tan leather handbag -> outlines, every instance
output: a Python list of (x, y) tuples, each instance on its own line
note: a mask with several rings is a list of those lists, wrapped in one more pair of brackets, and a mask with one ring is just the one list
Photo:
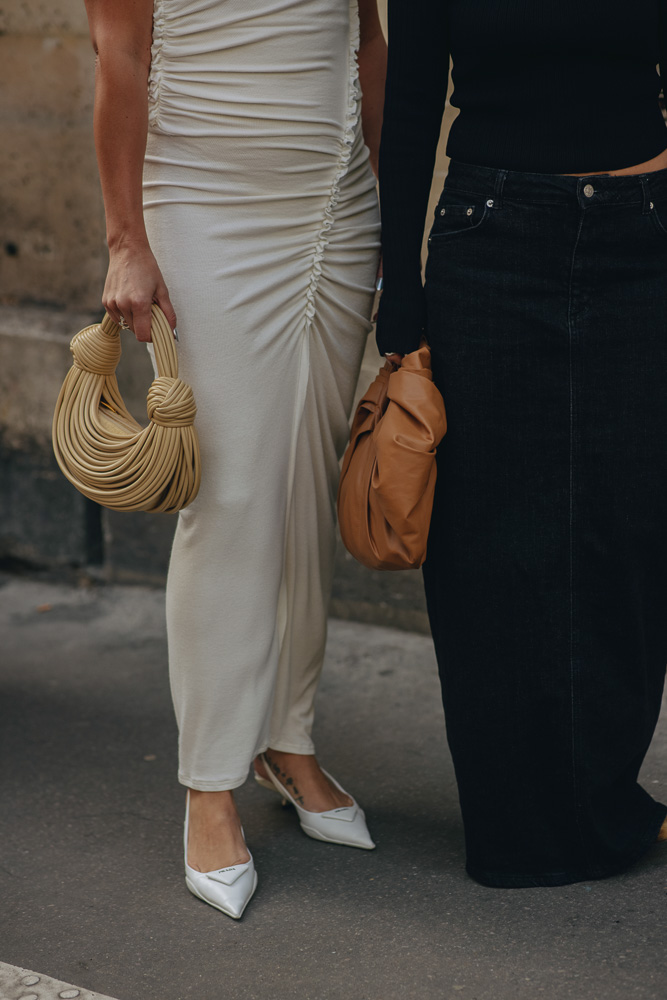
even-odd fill
[(200, 485), (201, 467), (198, 439), (193, 425), (196, 407), (191, 387), (178, 378), (178, 363), (173, 333), (161, 309), (153, 304), (151, 330), (158, 376), (151, 384), (147, 399), (149, 425), (143, 428), (129, 413), (121, 396), (115, 373), (121, 352), (120, 328), (106, 313), (101, 323), (80, 330), (71, 343), (73, 362), (61, 389), (53, 418), (52, 437), (55, 456), (64, 475), (83, 495), (111, 509), (175, 512), (188, 505), (196, 496)]
[(435, 452), (446, 431), (447, 424), (444, 402), (432, 379), (429, 348), (424, 342), (419, 350), (405, 356), (399, 367), (387, 361), (359, 403), (352, 425), (349, 445), (344, 456), (338, 495), (338, 514), (343, 543), (356, 559), (371, 569), (404, 569), (421, 567), (425, 559), (436, 478)]

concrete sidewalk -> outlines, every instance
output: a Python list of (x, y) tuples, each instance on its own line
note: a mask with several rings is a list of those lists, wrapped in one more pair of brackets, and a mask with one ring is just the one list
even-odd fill
[[(132, 587), (71, 588), (37, 579), (0, 578), (0, 729), (2, 736), (0, 896), (0, 961), (120, 1000), (504, 1000), (664, 1000), (667, 993), (667, 847), (657, 848), (632, 872), (617, 879), (556, 889), (490, 890), (467, 879), (454, 779), (447, 751), (433, 654), (428, 637), (333, 620), (315, 735), (323, 762), (364, 804), (379, 849), (370, 853), (313, 842), (300, 833), (294, 813), (250, 782), (238, 794), (246, 832), (260, 874), (260, 887), (241, 923), (234, 922), (191, 897), (183, 884), (181, 850), (183, 791), (176, 783), (176, 736), (167, 681), (162, 592)], [(644, 784), (660, 798), (667, 798), (667, 726), (663, 720), (645, 767)]]

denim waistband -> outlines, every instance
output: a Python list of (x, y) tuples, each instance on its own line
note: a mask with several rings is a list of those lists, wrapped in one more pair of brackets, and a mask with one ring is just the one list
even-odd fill
[(473, 165), (451, 160), (446, 182), (446, 189), (480, 195), (493, 200), (495, 207), (500, 207), (503, 199), (540, 204), (564, 204), (576, 202), (582, 208), (610, 205), (641, 205), (645, 212), (650, 210), (652, 200), (667, 198), (667, 169), (638, 175), (573, 177), (568, 175), (531, 173)]

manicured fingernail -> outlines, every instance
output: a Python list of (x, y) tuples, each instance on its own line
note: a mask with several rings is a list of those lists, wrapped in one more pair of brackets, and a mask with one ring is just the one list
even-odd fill
[(173, 330), (175, 340), (178, 342), (180, 338), (179, 339), (178, 333), (176, 328), (174, 328), (174, 332)]
[(383, 276), (380, 276), (377, 280), (376, 285), (376, 289), (378, 292), (383, 290)]

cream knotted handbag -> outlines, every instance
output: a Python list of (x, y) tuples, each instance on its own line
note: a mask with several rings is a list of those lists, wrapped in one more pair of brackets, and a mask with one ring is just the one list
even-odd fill
[(161, 309), (153, 304), (151, 332), (158, 375), (152, 383), (147, 396), (148, 426), (142, 428), (127, 410), (120, 392), (115, 373), (121, 352), (120, 328), (106, 313), (101, 323), (82, 329), (73, 339), (70, 346), (74, 360), (62, 386), (54, 414), (52, 437), (55, 456), (64, 475), (85, 496), (111, 509), (175, 512), (188, 505), (196, 496), (200, 485), (201, 465), (198, 438), (193, 425), (196, 411), (192, 389), (178, 377), (178, 363), (173, 333)]

